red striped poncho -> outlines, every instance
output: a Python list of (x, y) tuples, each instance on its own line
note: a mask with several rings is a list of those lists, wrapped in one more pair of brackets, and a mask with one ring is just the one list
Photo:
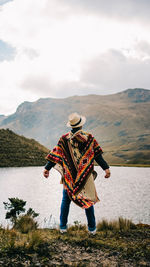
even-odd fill
[(103, 153), (102, 149), (96, 140), (91, 134), (83, 132), (84, 131), (79, 131), (75, 136), (76, 140), (79, 144), (82, 152), (82, 155), (78, 164), (78, 168), (76, 168), (71, 152), (69, 148), (70, 137), (70, 133), (65, 134), (60, 138), (58, 143), (51, 152), (47, 155), (46, 159), (53, 162), (61, 165), (63, 170), (63, 182), (64, 186), (67, 191), (68, 195), (72, 201), (82, 208), (88, 208), (98, 201), (93, 201), (89, 199), (84, 198), (80, 193), (94, 169), (94, 160), (98, 155)]

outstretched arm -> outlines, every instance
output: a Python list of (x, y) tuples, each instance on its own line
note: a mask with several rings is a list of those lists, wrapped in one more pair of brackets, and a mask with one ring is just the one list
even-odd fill
[(49, 177), (49, 172), (51, 168), (55, 166), (55, 163), (50, 161), (49, 160), (45, 166), (45, 168), (43, 172), (44, 177), (47, 178)]
[(105, 178), (109, 178), (110, 177), (110, 173), (109, 166), (102, 156), (101, 154), (99, 155), (95, 158), (95, 160), (98, 164), (105, 172)]

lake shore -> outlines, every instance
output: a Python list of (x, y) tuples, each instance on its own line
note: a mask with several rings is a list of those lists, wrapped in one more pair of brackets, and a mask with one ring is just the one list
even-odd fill
[(139, 224), (137, 225), (132, 224), (128, 227), (123, 226), (120, 229), (108, 227), (105, 222), (97, 227), (97, 233), (94, 237), (89, 235), (84, 225), (76, 225), (69, 228), (67, 233), (61, 235), (57, 229), (40, 229), (27, 233), (21, 233), (13, 229), (12, 230), (0, 228), (0, 266), (39, 266), (43, 267), (50, 266), (81, 266), (79, 267), (88, 266), (98, 267), (100, 266), (104, 267), (109, 266), (115, 267), (120, 266), (125, 267), (150, 266), (150, 225)]
[[(122, 163), (118, 164), (110, 164), (112, 163), (108, 164), (111, 166), (109, 167), (148, 167), (149, 169), (150, 165), (150, 164), (130, 164), (124, 163), (120, 164)], [(98, 166), (97, 162), (95, 165), (96, 166)]]
[(109, 166), (112, 167), (110, 166), (119, 167), (148, 167), (149, 169), (150, 165), (138, 164), (115, 164), (113, 165), (113, 164)]
[[(150, 168), (150, 164), (129, 164), (123, 163), (125, 164), (109, 164), (111, 168), (112, 167), (146, 167)], [(20, 166), (21, 165), (17, 166), (18, 165), (10, 166), (0, 166), (0, 169), (7, 168), (14, 168), (12, 167), (16, 168), (15, 167), (19, 168), (28, 167), (43, 167), (43, 169), (45, 165), (44, 164), (36, 165), (32, 164), (34, 165), (25, 166), (27, 165), (22, 166), (24, 165)], [(94, 165), (96, 166), (100, 166), (96, 163)], [(46, 165), (46, 162), (45, 163)]]

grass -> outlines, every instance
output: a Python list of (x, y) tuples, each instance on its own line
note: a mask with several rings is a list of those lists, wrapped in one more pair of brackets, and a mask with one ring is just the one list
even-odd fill
[[(146, 262), (150, 262), (150, 226), (142, 224), (135, 225), (134, 223), (127, 219), (119, 218), (118, 220), (109, 222), (106, 220), (99, 222), (97, 226), (97, 234), (94, 236), (89, 236), (85, 225), (77, 223), (73, 226), (69, 227), (68, 232), (62, 236), (57, 229), (43, 229), (31, 230), (27, 233), (23, 233), (15, 229), (4, 229), (0, 226), (0, 257), (6, 260), (10, 257), (14, 257), (26, 260), (29, 258), (29, 255), (36, 255), (40, 260), (40, 262), (46, 262), (42, 264), (44, 264), (54, 257), (58, 257), (58, 253), (61, 257), (62, 247), (70, 246), (75, 249), (80, 248), (90, 251), (98, 250), (111, 256), (115, 256), (118, 261), (128, 260), (132, 262), (137, 263), (142, 260)], [(67, 249), (69, 252), (69, 247)]]
[(36, 166), (41, 166), (45, 165), (45, 158), (48, 153), (48, 149), (34, 140), (35, 139), (29, 139), (22, 136), (16, 134), (12, 131), (8, 129), (0, 129), (0, 167), (15, 167)]
[(130, 231), (132, 229), (136, 229), (136, 226), (131, 220), (125, 219), (121, 217), (117, 220), (116, 220), (108, 222), (108, 220), (103, 219), (102, 221), (98, 223), (97, 227), (97, 231), (106, 231), (108, 230), (113, 231), (117, 232), (115, 231)]

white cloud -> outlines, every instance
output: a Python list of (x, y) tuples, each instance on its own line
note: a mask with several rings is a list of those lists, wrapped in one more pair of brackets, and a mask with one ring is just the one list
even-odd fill
[[(145, 85), (150, 86), (147, 80), (147, 76), (143, 74), (141, 80), (135, 78), (135, 81), (127, 75), (128, 71), (134, 69), (139, 76), (140, 65), (142, 66), (146, 74), (149, 66), (149, 48), (150, 40), (149, 31), (135, 20), (131, 22), (127, 21), (112, 19), (112, 16), (108, 17), (111, 11), (107, 0), (105, 3), (101, 1), (88, 1), (48, 0), (14, 0), (0, 7), (0, 38), (12, 46), (16, 48), (16, 54), (13, 61), (6, 61), (0, 62), (0, 78), (1, 98), (0, 114), (4, 112), (14, 112), (18, 104), (25, 100), (33, 101), (40, 97), (64, 97), (76, 94), (101, 93), (109, 93), (115, 90), (120, 90), (127, 87)], [(131, 16), (129, 2), (135, 7), (132, 0), (122, 4), (124, 6), (126, 15)], [(120, 7), (119, 1), (115, 1), (115, 8), (118, 3), (118, 8), (114, 16), (116, 19)], [(145, 7), (146, 1), (144, 0), (142, 12), (147, 14)], [(137, 9), (139, 10), (140, 3), (138, 0)], [(118, 80), (117, 71), (121, 74)], [(110, 73), (109, 80), (106, 73)], [(126, 74), (122, 75), (123, 70)], [(85, 13), (83, 8), (86, 7)], [(4, 103), (6, 104), (4, 110)]]
[(90, 84), (98, 90), (107, 95), (108, 89), (110, 93), (117, 92), (123, 89), (140, 87), (138, 88), (150, 88), (149, 78), (150, 60), (150, 56), (148, 59), (142, 60), (135, 57), (125, 57), (122, 52), (115, 50), (110, 50), (106, 53), (102, 54), (98, 57), (87, 63), (83, 69), (83, 71), (81, 79), (86, 85)]
[(136, 20), (137, 21), (142, 24), (145, 23), (150, 22), (149, 12), (150, 8), (150, 1), (148, 0), (128, 0), (124, 1), (116, 0), (110, 1), (112, 0), (104, 0), (106, 1), (100, 0), (93, 0), (95, 1), (87, 0), (61, 0), (70, 10), (70, 12), (85, 13), (100, 16), (109, 17), (114, 18), (120, 20), (124, 20), (132, 22)]

